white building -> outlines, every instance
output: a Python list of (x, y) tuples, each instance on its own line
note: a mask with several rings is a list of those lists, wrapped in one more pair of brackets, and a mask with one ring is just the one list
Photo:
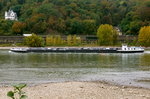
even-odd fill
[(13, 10), (12, 10), (7, 11), (9, 12), (5, 11), (5, 20), (17, 20), (17, 15), (14, 11), (13, 13)]

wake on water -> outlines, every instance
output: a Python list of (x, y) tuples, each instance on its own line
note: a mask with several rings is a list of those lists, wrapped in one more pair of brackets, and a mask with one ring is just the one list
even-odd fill
[(149, 53), (150, 55), (150, 51), (144, 51), (144, 53)]

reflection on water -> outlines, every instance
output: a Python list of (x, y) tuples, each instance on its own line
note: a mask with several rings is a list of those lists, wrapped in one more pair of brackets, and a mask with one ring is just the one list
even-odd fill
[[(106, 54), (102, 53), (98, 54), (97, 53), (93, 54), (73, 54), (69, 53), (67, 54), (45, 53), (15, 53), (9, 52), (6, 50), (1, 50), (0, 53), (0, 83), (3, 84), (22, 83), (20, 82), (31, 83), (42, 83), (51, 82), (72, 81), (90, 81), (103, 80), (121, 84), (129, 84), (136, 85), (146, 87), (150, 86), (150, 74), (150, 55), (149, 53), (133, 54)], [(146, 83), (143, 81), (146, 80)]]

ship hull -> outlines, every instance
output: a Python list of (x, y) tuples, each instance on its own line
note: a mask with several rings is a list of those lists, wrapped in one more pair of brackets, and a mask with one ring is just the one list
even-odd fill
[(21, 53), (35, 52), (39, 52), (41, 53), (43, 52), (58, 53), (142, 53), (145, 51), (143, 50), (135, 50), (131, 51), (133, 50), (128, 51), (118, 50), (118, 48), (97, 48), (99, 47), (95, 48), (97, 47), (91, 48), (85, 48), (87, 47), (79, 48), (67, 48), (63, 47), (65, 48), (14, 48), (9, 51)]

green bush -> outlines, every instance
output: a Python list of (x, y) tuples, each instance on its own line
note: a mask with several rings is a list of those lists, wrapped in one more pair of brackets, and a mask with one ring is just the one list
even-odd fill
[(47, 36), (46, 39), (46, 45), (48, 46), (53, 45), (53, 36)]
[(56, 46), (64, 44), (63, 43), (63, 41), (60, 35), (56, 36), (47, 36), (46, 39), (46, 45), (48, 46), (52, 46), (52, 45)]
[(73, 37), (73, 45), (77, 45), (77, 38), (75, 34)]
[(81, 43), (81, 38), (75, 35), (73, 35), (72, 40), (74, 46), (82, 44)]
[(29, 46), (30, 47), (43, 47), (44, 46), (44, 42), (43, 38), (36, 35), (37, 34), (32, 34), (31, 36), (25, 37), (24, 42), (25, 40), (25, 45)]
[(26, 87), (26, 84), (21, 84), (13, 86), (14, 87), (14, 91), (9, 91), (7, 94), (7, 96), (13, 99), (26, 99), (28, 97), (24, 94), (26, 93), (21, 90), (25, 87)]
[(76, 40), (78, 41), (76, 41), (79, 46), (82, 42), (80, 37), (77, 37)]
[(72, 45), (72, 37), (73, 36), (69, 35), (67, 37), (67, 43), (69, 46)]
[(60, 45), (62, 44), (62, 40), (60, 35), (58, 35), (57, 38), (57, 43), (55, 44)]
[(46, 45), (49, 46), (61, 46), (59, 45), (65, 46), (63, 45), (74, 46), (82, 44), (81, 43), (81, 38), (76, 36), (77, 35), (72, 35), (74, 36), (69, 35), (67, 36), (67, 40), (61, 39), (63, 38), (59, 35), (55, 36), (47, 36), (46, 39)]

